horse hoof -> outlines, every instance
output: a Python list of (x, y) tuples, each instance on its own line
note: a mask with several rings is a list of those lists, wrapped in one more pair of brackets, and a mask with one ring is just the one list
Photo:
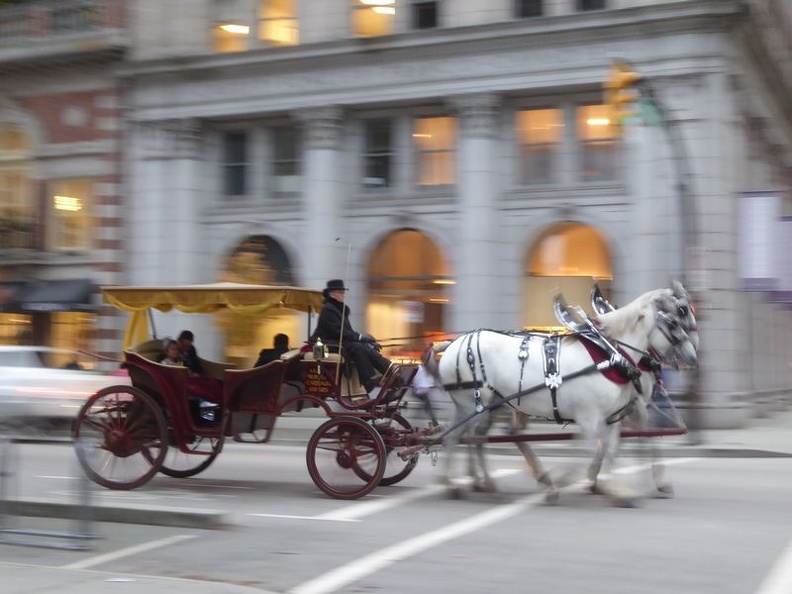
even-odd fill
[(472, 489), (474, 492), (489, 493), (496, 493), (497, 491), (495, 484), (490, 481), (477, 481), (472, 484)]
[(658, 499), (672, 499), (675, 495), (673, 487), (671, 484), (665, 484), (661, 485), (657, 485), (655, 492), (653, 494), (653, 498)]
[(449, 486), (446, 492), (447, 498), (451, 500), (458, 500), (462, 499), (462, 489), (457, 486)]
[(559, 492), (555, 491), (551, 491), (546, 493), (544, 498), (545, 504), (554, 506), (558, 503), (559, 499)]

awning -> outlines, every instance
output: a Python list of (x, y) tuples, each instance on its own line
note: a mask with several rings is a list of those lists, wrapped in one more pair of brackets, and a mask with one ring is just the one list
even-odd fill
[(34, 282), (27, 285), (17, 294), (16, 299), (18, 310), (22, 312), (32, 313), (63, 312), (88, 312), (97, 311), (97, 306), (92, 301), (91, 297), (94, 292), (94, 285), (90, 279), (66, 279)]

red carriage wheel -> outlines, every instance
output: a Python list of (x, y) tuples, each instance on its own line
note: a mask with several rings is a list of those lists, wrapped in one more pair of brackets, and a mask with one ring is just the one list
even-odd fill
[(316, 485), (329, 496), (340, 499), (356, 499), (368, 493), (379, 484), (385, 470), (387, 453), (382, 439), (376, 429), (362, 420), (351, 417), (341, 417), (331, 419), (322, 424), (313, 434), (307, 446), (307, 463), (309, 474)]
[(211, 465), (221, 451), (224, 443), (224, 435), (217, 437), (192, 436), (186, 445), (187, 452), (181, 450), (178, 445), (172, 445), (168, 448), (165, 458), (160, 466), (161, 473), (174, 478), (187, 478), (201, 473)]
[(102, 389), (87, 400), (76, 417), (72, 434), (79, 462), (89, 478), (98, 484), (111, 489), (134, 489), (144, 484), (153, 477), (160, 468), (168, 448), (166, 425), (163, 413), (156, 401), (140, 389), (125, 385), (117, 385)]

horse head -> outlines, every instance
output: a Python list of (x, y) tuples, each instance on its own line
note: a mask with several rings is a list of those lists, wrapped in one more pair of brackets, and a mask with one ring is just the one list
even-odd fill
[(686, 365), (692, 367), (697, 364), (697, 352), (699, 341), (697, 325), (690, 298), (683, 286), (675, 281), (671, 289), (661, 291), (652, 301), (655, 311), (655, 329), (658, 330), (664, 344), (653, 342), (652, 347), (659, 353), (666, 353), (671, 351), (672, 356)]

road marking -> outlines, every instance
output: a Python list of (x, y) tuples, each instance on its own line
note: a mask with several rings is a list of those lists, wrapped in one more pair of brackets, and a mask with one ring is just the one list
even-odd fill
[[(407, 492), (398, 496), (385, 499), (367, 501), (317, 516), (318, 519), (356, 519), (377, 513), (441, 492), (446, 487), (436, 484), (413, 491)], [(492, 473), (494, 479), (523, 471), (519, 469), (498, 469)]]
[[(545, 498), (544, 492), (524, 497), (510, 504), (492, 509), (463, 520), (406, 540), (358, 559), (346, 565), (337, 568), (292, 588), (287, 594), (329, 594), (338, 591), (346, 586), (382, 569), (449, 541), (514, 517), (524, 511), (541, 503)], [(559, 490), (564, 493), (583, 490), (588, 487), (588, 481), (582, 481)], [(647, 468), (647, 464), (640, 464), (632, 467), (631, 473)], [(677, 459), (691, 463), (698, 458)], [(782, 594), (774, 591), (760, 594)]]
[(247, 516), (269, 518), (284, 519), (307, 520), (332, 521), (343, 522), (360, 522), (363, 520), (355, 519), (333, 518), (318, 516), (301, 516), (295, 515), (275, 514), (255, 513), (251, 513)]
[(123, 549), (109, 553), (89, 558), (62, 566), (63, 569), (86, 569), (98, 565), (119, 559), (166, 546), (197, 537), (197, 535), (177, 535)]
[(515, 516), (531, 506), (544, 500), (544, 494), (534, 494), (502, 507), (498, 507), (469, 518), (396, 544), (366, 556), (301, 584), (290, 590), (288, 594), (329, 594), (357, 581), (365, 576), (451, 540)]
[(755, 594), (789, 594), (792, 590), (792, 542), (790, 542), (786, 549), (776, 561), (771, 570), (762, 583)]
[[(613, 474), (626, 474), (648, 469), (652, 467), (652, 462), (648, 462), (629, 466), (621, 467), (613, 471)], [(672, 458), (658, 461), (658, 463), (664, 466), (668, 466), (676, 464), (682, 464), (694, 462), (700, 460), (700, 458), (691, 457), (689, 458)]]

